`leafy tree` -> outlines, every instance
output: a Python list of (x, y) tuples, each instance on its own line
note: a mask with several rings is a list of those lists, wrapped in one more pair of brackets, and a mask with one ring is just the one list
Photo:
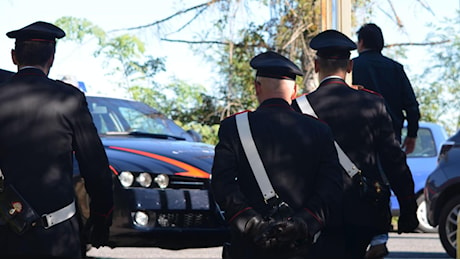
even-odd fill
[[(106, 57), (113, 72), (122, 76), (124, 85), (134, 98), (145, 102), (159, 109), (177, 121), (204, 131), (205, 126), (214, 127), (224, 117), (245, 109), (254, 109), (258, 106), (253, 85), (254, 74), (249, 65), (249, 60), (258, 53), (268, 50), (274, 50), (288, 57), (301, 67), (305, 75), (298, 83), (301, 92), (308, 93), (315, 89), (316, 85), (315, 75), (313, 67), (314, 53), (308, 46), (309, 40), (321, 30), (321, 0), (276, 0), (266, 1), (244, 0), (209, 0), (200, 4), (182, 9), (171, 15), (146, 25), (111, 31), (117, 35), (112, 37), (86, 20), (64, 17), (60, 22), (71, 30), (77, 30), (69, 37), (81, 41), (87, 35), (95, 36), (100, 47), (94, 54)], [(134, 33), (138, 30), (159, 27), (185, 15), (189, 18), (176, 25), (175, 31), (165, 33), (168, 37), (187, 28), (193, 28), (195, 20), (202, 18), (213, 25), (202, 29), (195, 29), (195, 39), (191, 40), (164, 38), (160, 35), (161, 40), (189, 44), (198, 53), (217, 65), (220, 80), (217, 82), (218, 94), (210, 95), (201, 87), (177, 80), (167, 86), (160, 86), (153, 81), (153, 76), (159, 71), (164, 69), (163, 58), (144, 57), (144, 45), (134, 34), (120, 34), (127, 31)], [(371, 17), (377, 1), (371, 0), (352, 0), (352, 12), (366, 14), (363, 20)], [(415, 89), (422, 102), (422, 109), (434, 109), (438, 106), (443, 107), (444, 103), (431, 104), (425, 95), (442, 89), (441, 85), (428, 89)], [(402, 29), (403, 24), (392, 4), (392, 0), (388, 0), (391, 9), (388, 15), (393, 17), (396, 24)], [(432, 114), (424, 113), (426, 120), (434, 119), (439, 114), (433, 110)], [(405, 49), (399, 48), (394, 53), (403, 54)], [(254, 17), (258, 19), (242, 19), (242, 15), (247, 17)], [(425, 9), (430, 10), (427, 6), (419, 2)], [(266, 17), (259, 15), (266, 10)], [(203, 127), (196, 127), (197, 123)], [(208, 141), (213, 137), (206, 137)], [(352, 20), (356, 23), (356, 17)]]
[[(212, 45), (214, 51), (209, 54), (211, 62), (217, 63), (222, 80), (219, 86), (219, 97), (224, 103), (219, 112), (221, 118), (245, 109), (253, 109), (258, 106), (253, 85), (254, 73), (249, 64), (250, 59), (260, 52), (271, 50), (276, 51), (288, 57), (301, 67), (305, 75), (299, 82), (300, 92), (308, 93), (315, 89), (316, 85), (313, 63), (315, 52), (309, 48), (308, 44), (312, 37), (321, 31), (321, 1), (313, 0), (279, 0), (265, 1), (243, 0), (222, 0), (218, 1), (209, 1), (175, 14), (182, 15), (187, 12), (193, 12), (197, 14), (183, 26), (193, 26), (193, 21), (199, 15), (207, 17), (214, 26), (207, 28), (202, 34), (202, 40), (184, 40), (162, 39), (168, 41), (181, 42), (200, 46), (196, 48), (197, 52), (206, 53), (202, 51)], [(352, 1), (355, 6), (367, 4), (371, 0)], [(248, 17), (256, 17), (259, 19), (243, 19), (244, 13)], [(134, 27), (127, 30), (135, 30), (140, 27)], [(169, 21), (176, 15), (167, 17)], [(264, 12), (269, 15), (261, 16)]]
[(55, 22), (68, 33), (65, 40), (82, 44), (84, 41), (96, 39), (97, 45), (94, 56), (104, 58), (104, 64), (109, 74), (120, 79), (116, 84), (130, 93), (133, 99), (141, 101), (163, 112), (167, 116), (179, 122), (188, 122), (183, 126), (187, 129), (193, 129), (202, 135), (204, 140), (211, 143), (215, 142), (216, 126), (219, 122), (216, 105), (217, 103), (214, 97), (207, 95), (204, 87), (199, 85), (190, 85), (183, 81), (175, 79), (168, 86), (161, 86), (153, 80), (155, 75), (160, 71), (164, 70), (164, 58), (155, 58), (144, 54), (145, 50), (145, 44), (133, 34), (120, 34), (110, 37), (104, 30), (85, 19), (70, 17), (62, 17)]
[(114, 84), (126, 89), (140, 85), (146, 85), (155, 86), (155, 82), (149, 81), (157, 73), (164, 70), (164, 63), (163, 58), (155, 58), (148, 55), (144, 55), (145, 51), (145, 44), (139, 38), (132, 34), (119, 34), (111, 37), (102, 29), (86, 19), (82, 19), (73, 17), (63, 17), (58, 19), (55, 23), (67, 32), (67, 36), (62, 40), (67, 41), (73, 41), (81, 44), (86, 40), (97, 39), (97, 44), (96, 49), (93, 54), (96, 58), (102, 56), (104, 59), (104, 64), (107, 68), (109, 74), (115, 76)]
[(442, 23), (442, 27), (432, 25), (433, 29), (427, 40), (432, 41), (445, 42), (444, 45), (438, 48), (433, 48), (431, 52), (432, 60), (431, 66), (425, 70), (421, 77), (421, 82), (429, 82), (419, 89), (418, 97), (421, 104), (422, 116), (423, 120), (438, 122), (442, 122), (448, 132), (452, 134), (460, 128), (460, 112), (458, 108), (460, 107), (460, 65), (458, 61), (460, 60), (460, 29), (458, 26), (458, 20), (460, 17), (460, 11), (457, 11), (457, 17), (451, 19), (447, 19)]
[(155, 88), (145, 88), (137, 86), (129, 88), (129, 92), (133, 95), (134, 99), (138, 100), (158, 109), (174, 120), (184, 122), (192, 122), (210, 125), (219, 123), (219, 118), (216, 113), (216, 99), (213, 97), (205, 94), (206, 90), (204, 86), (195, 84), (191, 85), (179, 79), (174, 79), (173, 82), (165, 86), (158, 86)]

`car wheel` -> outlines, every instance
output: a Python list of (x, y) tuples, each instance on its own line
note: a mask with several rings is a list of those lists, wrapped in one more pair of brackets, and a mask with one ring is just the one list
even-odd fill
[(457, 195), (446, 203), (442, 210), (440, 215), (439, 226), (439, 236), (442, 244), (444, 248), (450, 257), (454, 258), (456, 257), (457, 235), (457, 218), (460, 208), (460, 195)]
[(438, 228), (431, 226), (428, 222), (427, 216), (426, 203), (423, 194), (417, 198), (417, 205), (418, 205), (416, 213), (419, 224), (418, 228), (415, 230), (417, 231), (425, 233), (436, 233), (438, 230)]

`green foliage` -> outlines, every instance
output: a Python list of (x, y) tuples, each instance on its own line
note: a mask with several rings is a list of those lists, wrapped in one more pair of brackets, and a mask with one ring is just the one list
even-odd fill
[(195, 122), (190, 122), (186, 124), (184, 124), (180, 121), (175, 120), (177, 121), (174, 122), (186, 130), (190, 129), (195, 131), (201, 135), (202, 137), (202, 142), (213, 145), (216, 145), (218, 141), (218, 137), (217, 136), (220, 124), (206, 125)]
[(173, 82), (166, 86), (157, 86), (150, 88), (135, 86), (129, 88), (128, 90), (131, 94), (133, 99), (141, 101), (157, 109), (163, 113), (169, 118), (172, 118), (177, 124), (183, 126), (185, 130), (192, 129), (199, 133), (202, 137), (204, 142), (211, 144), (216, 144), (217, 134), (216, 126), (219, 125), (220, 119), (217, 113), (217, 102), (215, 98), (205, 94), (206, 90), (204, 86), (195, 84), (191, 85), (183, 81), (177, 79)]
[(148, 105), (155, 108), (163, 113), (165, 112), (163, 108), (166, 103), (167, 99), (167, 97), (164, 92), (160, 89), (156, 88), (150, 88), (139, 86), (132, 86), (127, 89), (128, 91), (131, 95), (134, 100), (137, 100), (147, 104)]
[(54, 23), (64, 29), (67, 35), (63, 40), (72, 41), (82, 44), (86, 40), (96, 39), (98, 44), (94, 53), (94, 57), (102, 57), (104, 60), (104, 65), (107, 69), (107, 74), (117, 76), (113, 79), (120, 78), (125, 79), (121, 81), (114, 80), (118, 86), (128, 89), (133, 85), (155, 85), (155, 83), (148, 81), (157, 73), (164, 70), (164, 59), (145, 55), (145, 44), (136, 36), (132, 34), (126, 34), (116, 35), (112, 37), (106, 33), (103, 29), (95, 25), (91, 22), (85, 19), (81, 19), (72, 17), (61, 17)]
[[(253, 110), (258, 106), (254, 85), (254, 71), (249, 65), (250, 59), (262, 52), (269, 50), (277, 51), (297, 62), (302, 69), (311, 71), (305, 79), (310, 79), (314, 73), (311, 58), (314, 54), (308, 47), (307, 41), (312, 38), (319, 27), (314, 25), (320, 20), (318, 1), (302, 0), (300, 1), (270, 1), (270, 5), (264, 1), (267, 10), (271, 10), (272, 17), (258, 24), (252, 22), (242, 27), (237, 34), (227, 36), (227, 44), (219, 50), (217, 63), (220, 69), (219, 73), (224, 79), (219, 87), (221, 97), (224, 102), (222, 109), (219, 113), (222, 118), (246, 109)], [(224, 12), (215, 23), (219, 34), (225, 34), (225, 29), (232, 26), (232, 16), (225, 13), (234, 10), (230, 6), (241, 2), (229, 0), (220, 5), (224, 7), (218, 10)], [(303, 84), (309, 81), (304, 80)]]
[[(213, 25), (202, 30), (203, 44), (193, 46), (194, 50), (215, 63), (219, 77), (216, 87), (219, 91), (216, 95), (209, 94), (203, 86), (185, 82), (179, 79), (173, 79), (171, 83), (164, 86), (155, 82), (154, 77), (159, 72), (165, 70), (164, 58), (145, 55), (145, 44), (134, 34), (107, 33), (99, 27), (87, 20), (70, 17), (62, 17), (55, 23), (66, 31), (67, 35), (65, 39), (81, 43), (93, 39), (97, 39), (98, 47), (93, 55), (105, 58), (107, 72), (114, 76), (115, 82), (126, 89), (134, 99), (142, 101), (156, 108), (188, 129), (193, 129), (202, 135), (205, 142), (213, 144), (217, 143), (217, 131), (220, 120), (227, 116), (246, 109), (253, 110), (258, 106), (254, 85), (254, 71), (249, 65), (250, 59), (259, 53), (269, 50), (276, 51), (288, 57), (301, 67), (305, 74), (304, 78), (298, 78), (299, 93), (308, 93), (317, 88), (313, 63), (316, 54), (308, 46), (309, 41), (321, 30), (321, 1), (313, 0), (274, 0), (270, 1), (240, 0), (221, 0), (212, 2), (208, 5), (214, 7), (214, 13), (204, 12), (205, 9), (198, 9), (194, 18), (183, 27), (190, 26), (195, 18), (199, 16), (206, 17)], [(426, 82), (434, 78), (429, 87), (414, 84), (422, 112), (422, 120), (433, 121), (448, 113), (457, 115), (456, 128), (459, 124), (458, 114), (454, 109), (458, 107), (460, 88), (458, 81), (459, 66), (456, 62), (459, 58), (458, 28), (454, 27), (438, 28), (437, 40), (454, 37), (451, 48), (441, 49), (432, 53), (440, 63), (424, 74)], [(366, 19), (371, 19), (376, 0), (352, 0), (352, 13), (362, 12)], [(247, 10), (248, 15), (259, 19), (249, 19), (249, 23), (244, 23), (236, 16)], [(265, 19), (260, 19), (261, 7), (271, 14)], [(404, 54), (404, 48), (392, 49), (395, 55)], [(208, 41), (211, 36), (224, 40)], [(455, 93), (454, 98), (450, 98), (449, 93)], [(252, 6), (257, 6), (258, 10), (251, 10)], [(220, 42), (209, 46), (209, 42)], [(442, 84), (437, 83), (442, 76)]]
[(124, 79), (117, 82), (118, 86), (125, 88), (131, 95), (133, 99), (141, 101), (161, 111), (167, 116), (177, 121), (188, 122), (185, 126), (196, 131), (202, 135), (204, 141), (211, 143), (216, 143), (216, 126), (219, 122), (219, 116), (217, 112), (217, 103), (215, 98), (206, 94), (206, 89), (200, 85), (190, 85), (183, 81), (174, 79), (173, 83), (163, 86), (155, 83), (154, 76), (165, 69), (163, 58), (156, 58), (145, 54), (145, 44), (137, 36), (130, 34), (121, 34), (111, 37), (99, 27), (87, 20), (70, 17), (62, 17), (55, 23), (66, 31), (67, 35), (65, 39), (81, 44), (86, 40), (97, 39), (98, 44), (94, 53), (95, 57), (103, 57), (108, 74)]
[(66, 32), (66, 37), (61, 40), (66, 41), (73, 41), (79, 43), (83, 43), (83, 40), (89, 38), (94, 38), (98, 40), (98, 45), (103, 46), (107, 37), (106, 32), (101, 28), (95, 25), (87, 19), (84, 19), (66, 16), (67, 17), (61, 17), (54, 23), (61, 28)]
[[(288, 57), (301, 67), (306, 75), (298, 81), (299, 93), (308, 93), (316, 88), (314, 65), (315, 52), (309, 48), (309, 42), (321, 29), (321, 1), (310, 0), (268, 1), (261, 2), (248, 0), (244, 1), (232, 0), (226, 1), (219, 1), (218, 17), (214, 22), (215, 35), (222, 35), (227, 44), (216, 51), (219, 58), (215, 59), (223, 80), (219, 86), (221, 99), (224, 103), (219, 112), (222, 118), (245, 109), (255, 109), (258, 105), (253, 84), (254, 76), (254, 71), (249, 65), (249, 60), (257, 54), (269, 50), (276, 51)], [(240, 27), (236, 34), (227, 34), (229, 28), (234, 28), (236, 23), (232, 10), (236, 10), (232, 6), (240, 6), (243, 1), (246, 7), (259, 2), (258, 7), (263, 6), (270, 12), (270, 17), (257, 23), (253, 21)], [(354, 8), (367, 5), (371, 0), (357, 0), (352, 2)], [(249, 11), (249, 15), (255, 15), (256, 9), (253, 14)], [(260, 16), (261, 10), (257, 10)]]
[(254, 80), (253, 70), (249, 64), (249, 60), (256, 55), (255, 54), (254, 46), (264, 46), (265, 44), (262, 36), (258, 33), (261, 29), (256, 27), (252, 24), (249, 28), (245, 29), (241, 32), (243, 37), (240, 43), (227, 45), (221, 52), (219, 56), (221, 59), (218, 64), (224, 80), (222, 85), (220, 85), (220, 92), (223, 97), (225, 105), (220, 113), (222, 118), (246, 109), (253, 109), (257, 107), (257, 101), (253, 82)]
[(448, 42), (431, 50), (431, 67), (427, 68), (421, 76), (421, 80), (426, 83), (423, 89), (419, 90), (418, 97), (421, 104), (422, 115), (422, 119), (441, 123), (445, 126), (448, 133), (453, 135), (460, 127), (460, 112), (458, 108), (460, 107), (460, 62), (460, 29), (458, 26), (458, 20), (460, 16), (459, 10), (456, 17), (452, 19), (447, 19), (442, 23), (442, 27), (433, 27), (433, 33), (428, 36), (427, 41), (431, 42), (446, 41)]

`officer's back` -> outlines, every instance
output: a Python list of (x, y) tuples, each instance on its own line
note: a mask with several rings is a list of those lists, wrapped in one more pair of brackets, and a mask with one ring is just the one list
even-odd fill
[[(37, 22), (18, 30), (10, 32), (6, 36), (16, 39), (15, 47), (12, 51), (13, 62), (18, 66), (18, 72), (0, 86), (0, 168), (5, 178), (6, 187), (13, 187), (22, 198), (22, 205), (29, 204), (37, 216), (31, 223), (27, 222), (24, 229), (14, 229), (15, 219), (10, 219), (0, 226), (0, 257), (45, 258), (82, 258), (82, 250), (87, 246), (80, 243), (92, 242), (94, 246), (98, 247), (107, 242), (113, 204), (112, 195), (112, 179), (108, 166), (108, 160), (87, 107), (86, 99), (83, 93), (75, 87), (48, 78), (47, 76), (54, 60), (56, 38), (62, 38), (66, 34), (59, 28), (46, 22)], [(92, 226), (91, 241), (80, 241), (80, 231), (73, 184), (73, 157), (75, 153), (91, 199), (91, 222), (96, 224)], [(7, 207), (9, 197), (0, 192), (0, 202), (3, 208)], [(19, 220), (22, 209), (15, 201), (14, 211)]]

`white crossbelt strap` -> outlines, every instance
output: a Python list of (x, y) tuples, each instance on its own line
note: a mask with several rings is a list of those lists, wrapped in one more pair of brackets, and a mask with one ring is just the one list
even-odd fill
[(49, 228), (66, 220), (71, 218), (75, 213), (76, 212), (75, 203), (76, 202), (72, 201), (73, 202), (63, 208), (51, 213), (42, 215), (43, 220), (45, 218), (47, 223), (44, 223), (44, 227), (45, 229)]
[(251, 134), (248, 117), (248, 113), (244, 112), (236, 115), (236, 123), (241, 142), (247, 158), (252, 169), (255, 177), (266, 202), (270, 199), (277, 196), (272, 186), (260, 157)]
[[(360, 171), (349, 158), (340, 147), (337, 142), (334, 141), (335, 146), (338, 153), (339, 160), (342, 167), (343, 167), (350, 177), (352, 177)], [(308, 114), (316, 118), (318, 118), (306, 96), (307, 95), (303, 95), (297, 98), (296, 99), (298, 105), (303, 114)]]

